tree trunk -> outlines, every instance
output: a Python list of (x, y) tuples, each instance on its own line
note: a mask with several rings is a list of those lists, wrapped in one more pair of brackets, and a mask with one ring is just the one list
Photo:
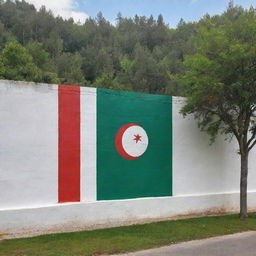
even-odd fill
[(248, 217), (247, 210), (247, 185), (248, 167), (248, 153), (246, 149), (246, 152), (242, 153), (241, 156), (241, 168), (240, 187), (240, 217), (241, 219), (245, 219)]

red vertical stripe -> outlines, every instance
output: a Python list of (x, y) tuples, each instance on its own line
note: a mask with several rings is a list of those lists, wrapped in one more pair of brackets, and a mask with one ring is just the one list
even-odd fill
[(76, 86), (63, 85), (59, 85), (58, 97), (59, 117), (59, 137), (58, 174), (58, 202), (75, 202), (80, 201), (80, 87)]

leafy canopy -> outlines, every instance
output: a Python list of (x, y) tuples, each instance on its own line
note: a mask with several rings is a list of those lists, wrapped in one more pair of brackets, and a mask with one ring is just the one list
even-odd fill
[[(121, 13), (117, 14), (116, 26), (105, 19), (103, 14), (99, 13), (96, 18), (89, 18), (82, 24), (75, 23), (73, 19), (66, 20), (61, 17), (57, 17), (45, 7), (41, 7), (39, 11), (31, 4), (24, 1), (0, 0), (0, 55), (4, 55), (3, 51), (11, 41), (17, 43), (17, 50), (13, 48), (13, 56), (17, 59), (20, 55), (24, 56), (19, 49), (25, 49), (29, 66), (25, 74), (16, 66), (13, 72), (9, 71), (8, 63), (2, 61), (0, 56), (0, 77), (4, 79), (21, 80), (29, 80), (50, 83), (72, 84), (126, 90), (155, 93), (162, 93), (179, 94), (179, 86), (173, 85), (169, 78), (169, 72), (177, 74), (187, 48), (186, 44), (194, 30), (196, 24), (181, 22), (176, 30), (171, 28), (166, 24), (162, 15), (154, 18), (153, 16), (148, 17), (136, 15), (132, 18), (123, 17)], [(21, 64), (20, 69), (24, 69)]]
[[(184, 62), (185, 72), (180, 79), (184, 85), (187, 98), (187, 102), (182, 111), (184, 115), (194, 113), (199, 122), (199, 126), (210, 134), (213, 141), (219, 132), (235, 136), (239, 142), (240, 148), (240, 152), (244, 150), (248, 151), (254, 146), (255, 142), (256, 124), (255, 126), (254, 115), (256, 108), (256, 9), (245, 10), (238, 7), (231, 6), (224, 15), (211, 18), (208, 16), (201, 20), (201, 25), (193, 39), (193, 44), (195, 53), (186, 57)], [(251, 135), (250, 139), (247, 138), (247, 131), (251, 131)]]

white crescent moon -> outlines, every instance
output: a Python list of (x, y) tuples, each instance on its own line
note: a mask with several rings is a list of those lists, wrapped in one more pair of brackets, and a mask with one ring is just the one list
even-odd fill
[(115, 138), (115, 145), (117, 150), (120, 155), (126, 159), (131, 160), (137, 159), (143, 155), (147, 149), (148, 145), (148, 137), (146, 132), (140, 125), (132, 123), (130, 123), (121, 127), (118, 131)]

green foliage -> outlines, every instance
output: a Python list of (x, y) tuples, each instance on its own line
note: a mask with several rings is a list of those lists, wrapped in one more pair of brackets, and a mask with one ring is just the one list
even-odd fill
[(247, 132), (249, 129), (252, 133), (250, 144), (249, 142), (247, 151), (254, 142), (255, 130), (256, 129), (252, 115), (256, 108), (255, 71), (256, 49), (256, 35), (255, 31), (256, 23), (256, 12), (254, 9), (248, 10), (242, 10), (234, 21), (232, 13), (238, 13), (239, 8), (233, 6), (233, 10), (229, 9), (221, 18), (218, 23), (213, 19), (206, 17), (200, 22), (205, 24), (197, 30), (197, 34), (193, 39), (195, 53), (186, 57), (184, 62), (185, 72), (181, 77), (181, 81), (185, 84), (185, 94), (187, 97), (187, 103), (183, 109), (183, 114), (187, 114), (194, 113), (199, 121), (199, 126), (210, 134), (213, 141), (218, 132), (236, 136), (239, 142), (240, 151), (245, 150), (240, 140), (243, 139), (247, 140)]
[[(43, 6), (38, 12), (34, 6), (24, 1), (5, 1), (0, 3), (0, 53), (9, 42), (17, 42), (26, 49), (26, 54), (30, 56), (28, 59), (31, 73), (35, 73), (26, 76), (13, 73), (5, 74), (4, 78), (28, 80), (35, 79), (39, 82), (57, 82), (67, 84), (89, 85), (93, 84), (103, 87), (154, 93), (165, 93), (172, 83), (169, 78), (168, 73), (174, 71), (175, 64), (181, 61), (180, 55), (174, 53), (181, 45), (185, 47), (189, 37), (192, 24), (186, 29), (186, 23), (183, 24), (183, 30), (186, 30), (187, 36), (181, 36), (182, 32), (174, 38), (173, 34), (175, 30), (170, 28), (165, 23), (162, 15), (158, 16), (156, 21), (152, 15), (148, 18), (144, 16), (140, 17), (136, 15), (134, 19), (122, 17), (120, 13), (117, 18), (116, 27), (104, 18), (103, 14), (99, 12), (95, 19), (90, 18), (83, 24), (75, 24), (73, 19), (65, 20), (60, 17), (56, 17)], [(180, 89), (173, 87), (177, 95)], [(2, 62), (0, 70), (3, 70)]]
[(134, 67), (135, 61), (130, 59), (127, 57), (123, 57), (120, 61), (120, 70), (117, 75), (116, 79), (120, 85), (121, 84), (125, 86), (123, 87), (127, 88), (124, 90), (132, 91), (133, 89), (134, 70)]
[(115, 79), (114, 79), (112, 75), (104, 73), (99, 77), (98, 77), (93, 85), (94, 87), (99, 88), (104, 88), (114, 90), (120, 90), (125, 91), (123, 90), (130, 91), (132, 88), (129, 87), (129, 86), (121, 84)]
[(36, 43), (32, 43), (28, 44), (26, 48), (17, 42), (13, 41), (7, 43), (1, 54), (0, 59), (0, 77), (5, 79), (31, 81), (40, 82), (55, 83), (59, 82), (58, 76), (54, 72), (50, 72), (44, 67), (48, 59), (48, 54)]
[(63, 54), (57, 57), (55, 62), (58, 69), (58, 73), (60, 77), (62, 85), (63, 84), (73, 84), (85, 86), (87, 83), (83, 75), (81, 67), (82, 67), (82, 58), (80, 54), (78, 53), (74, 54), (68, 53), (63, 53)]
[(244, 219), (248, 217), (247, 210), (247, 188), (248, 166), (248, 158), (250, 150), (256, 145), (256, 125), (255, 121), (256, 101), (256, 91), (255, 87), (256, 75), (255, 71), (256, 63), (256, 10), (252, 8), (249, 10), (245, 10), (240, 7), (234, 7), (232, 0), (227, 11), (223, 15), (211, 18), (208, 14), (201, 20), (197, 32), (192, 41), (195, 52), (185, 57), (184, 64), (185, 69), (184, 74), (179, 76), (185, 87), (185, 96), (187, 96), (187, 101), (182, 110), (183, 115), (192, 114), (197, 118), (199, 127), (210, 135), (211, 140), (213, 142), (219, 132), (232, 138), (234, 136), (238, 142), (241, 165), (240, 190), (240, 218)]
[(26, 46), (26, 48), (31, 56), (32, 56), (33, 60), (34, 63), (40, 68), (45, 68), (49, 60), (49, 53), (43, 49), (43, 45), (42, 44), (37, 42), (32, 42), (31, 40)]
[(50, 72), (46, 72), (48, 71), (44, 72), (43, 71), (41, 82), (48, 83), (59, 84), (60, 82), (60, 80), (57, 74), (58, 73)]
[(16, 42), (9, 42), (5, 47), (2, 52), (2, 57), (3, 70), (2, 75), (5, 79), (16, 80), (34, 81), (36, 82), (40, 81), (41, 77), (41, 73), (39, 68), (33, 63), (33, 59), (32, 57), (23, 46)]
[(3, 79), (4, 77), (5, 70), (3, 62), (2, 56), (0, 56), (0, 79)]
[(98, 54), (96, 61), (96, 75), (100, 75), (104, 73), (113, 74), (114, 72), (113, 63), (112, 59), (110, 55), (106, 50), (107, 49), (101, 48)]

